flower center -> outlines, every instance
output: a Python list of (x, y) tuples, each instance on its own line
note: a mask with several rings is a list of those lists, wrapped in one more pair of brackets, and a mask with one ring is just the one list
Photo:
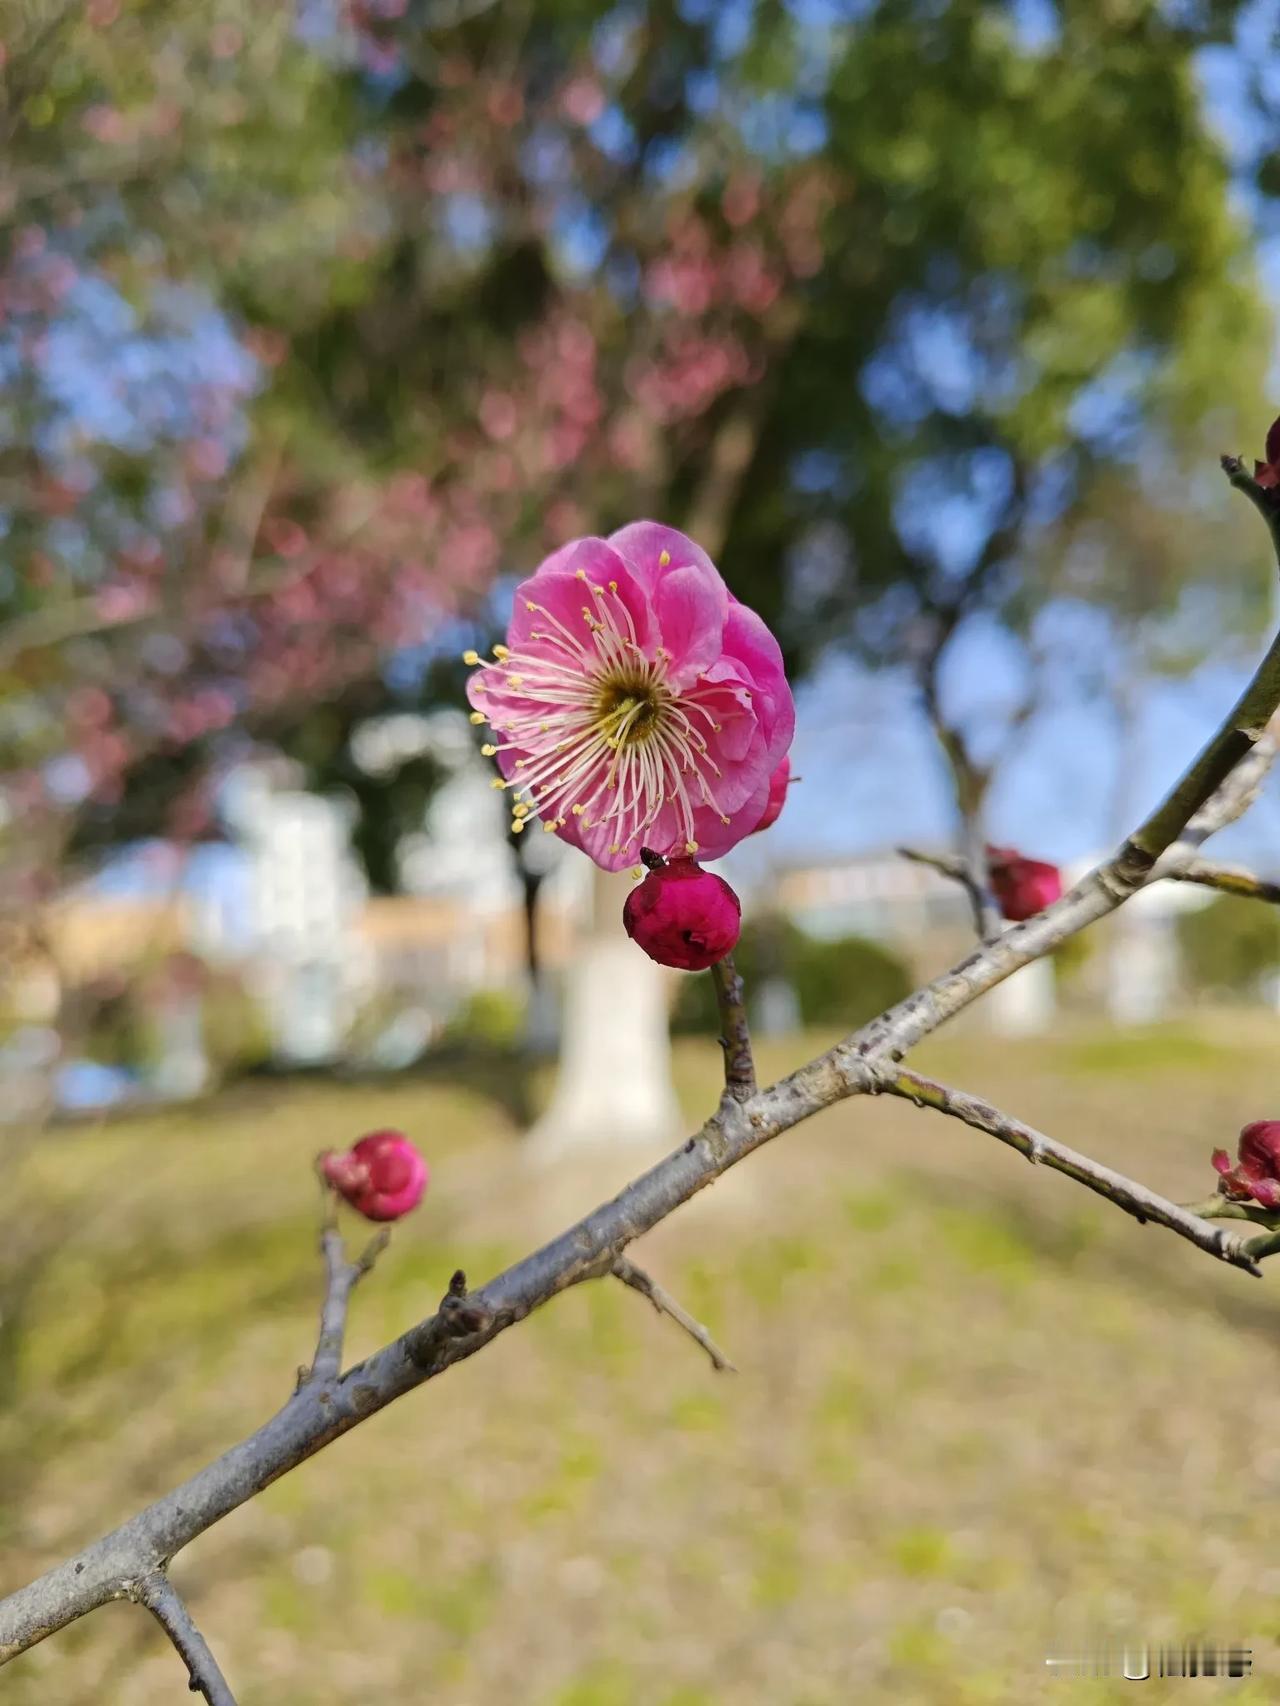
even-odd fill
[(650, 681), (641, 676), (611, 676), (600, 683), (595, 710), (597, 725), (610, 743), (619, 746), (641, 742), (649, 738), (655, 731), (661, 719), (662, 705), (659, 689)]

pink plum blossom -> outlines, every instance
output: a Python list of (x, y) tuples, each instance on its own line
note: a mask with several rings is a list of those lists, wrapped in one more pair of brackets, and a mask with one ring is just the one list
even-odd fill
[(467, 685), (475, 723), (490, 723), (494, 738), (483, 750), (498, 760), (497, 788), (511, 790), (516, 831), (534, 817), (609, 871), (633, 865), (644, 845), (662, 855), (719, 857), (756, 828), (768, 804), (770, 779), (791, 743), (795, 712), (777, 642), (760, 617), (732, 597), (710, 558), (685, 534), (644, 520), (609, 537), (576, 539), (549, 556), (517, 590), (510, 629), (491, 662), (468, 652), (465, 661), (479, 666)]
[(427, 1164), (412, 1143), (399, 1130), (383, 1129), (364, 1136), (346, 1153), (325, 1152), (320, 1158), (320, 1169), (327, 1183), (365, 1218), (376, 1221), (395, 1221), (418, 1206), (430, 1179)]
[(1226, 1151), (1218, 1148), (1212, 1152), (1212, 1164), (1221, 1176), (1219, 1189), (1222, 1194), (1237, 1200), (1253, 1200), (1268, 1209), (1280, 1209), (1280, 1121), (1263, 1120), (1247, 1124), (1240, 1133), (1237, 1164), (1233, 1167)]
[(731, 952), (740, 935), (741, 906), (733, 889), (718, 875), (705, 871), (693, 858), (687, 857), (653, 865), (645, 879), (627, 897), (622, 914), (625, 930), (650, 958), (663, 965), (687, 971), (705, 970)]

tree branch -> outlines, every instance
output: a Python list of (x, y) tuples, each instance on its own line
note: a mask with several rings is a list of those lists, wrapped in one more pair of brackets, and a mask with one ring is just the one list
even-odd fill
[(740, 1102), (756, 1095), (757, 1085), (754, 1060), (744, 996), (743, 980), (737, 972), (731, 954), (709, 968), (716, 994), (721, 1026), (720, 1042), (724, 1052), (726, 1093)]
[(1163, 878), (1200, 885), (1243, 898), (1255, 899), (1272, 904), (1280, 904), (1280, 883), (1260, 878), (1242, 867), (1215, 863), (1202, 859), (1194, 858), (1159, 869), (1158, 875)]
[[(934, 869), (944, 876), (960, 884), (968, 896), (977, 927), (982, 931), (986, 901), (982, 886), (974, 879), (968, 859), (952, 855), (935, 855), (907, 846), (900, 846), (896, 850), (900, 856), (908, 860)], [(990, 939), (997, 931), (984, 932), (984, 939)]]
[(355, 1262), (347, 1261), (342, 1237), (333, 1218), (331, 1206), (329, 1215), (321, 1229), (320, 1246), (326, 1270), (326, 1289), (321, 1311), (321, 1322), (316, 1351), (310, 1368), (300, 1371), (299, 1382), (333, 1379), (340, 1373), (348, 1312), (351, 1294), (359, 1280), (369, 1272), (390, 1240), (390, 1229), (385, 1227), (373, 1238)]
[(209, 1706), (237, 1706), (234, 1697), (204, 1638), (196, 1628), (184, 1601), (162, 1569), (157, 1569), (133, 1584), (130, 1596), (149, 1610), (163, 1629), (187, 1666), (190, 1692), (203, 1694)]
[(644, 1271), (626, 1257), (618, 1257), (612, 1264), (610, 1271), (614, 1276), (649, 1300), (658, 1313), (667, 1315), (704, 1349), (716, 1371), (736, 1372), (735, 1367), (718, 1347), (705, 1327), (692, 1316), (666, 1291)]
[(1119, 1206), (1140, 1221), (1161, 1224), (1211, 1254), (1260, 1278), (1262, 1272), (1248, 1250), (1247, 1242), (1211, 1224), (1195, 1212), (1164, 1198), (1139, 1183), (1049, 1137), (981, 1099), (902, 1068), (884, 1077), (882, 1088), (921, 1107), (948, 1114), (1018, 1150), (1030, 1161), (1041, 1163), (1072, 1178)]

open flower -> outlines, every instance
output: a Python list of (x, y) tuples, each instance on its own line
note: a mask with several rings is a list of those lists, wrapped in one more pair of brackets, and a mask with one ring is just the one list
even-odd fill
[(1271, 489), (1280, 487), (1280, 417), (1270, 426), (1265, 443), (1265, 461), (1254, 461), (1254, 477), (1256, 484), (1264, 488)]
[(1237, 1164), (1233, 1167), (1226, 1151), (1218, 1148), (1212, 1152), (1212, 1164), (1221, 1176), (1220, 1193), (1237, 1200), (1253, 1200), (1270, 1210), (1280, 1208), (1280, 1121), (1264, 1121), (1247, 1124), (1240, 1133)]
[(1063, 890), (1061, 874), (1057, 865), (1025, 857), (1014, 849), (989, 847), (986, 851), (992, 892), (1005, 919), (1014, 922), (1025, 921), (1061, 897)]
[(387, 1129), (365, 1135), (347, 1153), (324, 1152), (318, 1161), (325, 1180), (358, 1212), (373, 1221), (394, 1221), (417, 1207), (429, 1182), (428, 1165), (408, 1138), (398, 1131)]
[(609, 871), (635, 864), (642, 844), (664, 855), (719, 857), (756, 828), (768, 804), (770, 778), (791, 744), (795, 712), (778, 645), (763, 620), (732, 596), (706, 553), (679, 531), (644, 520), (603, 538), (579, 538), (552, 554), (518, 589), (507, 639), (490, 662), (468, 652), (466, 662), (480, 665), (467, 685), (475, 723), (489, 722), (496, 738), (483, 749), (497, 759), (501, 775), (494, 786), (511, 790), (516, 831), (534, 816)]

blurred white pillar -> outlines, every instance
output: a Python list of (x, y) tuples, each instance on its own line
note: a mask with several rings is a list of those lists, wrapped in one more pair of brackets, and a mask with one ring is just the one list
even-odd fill
[(627, 938), (621, 920), (623, 902), (634, 882), (629, 876), (594, 873), (590, 921), (566, 971), (560, 1062), (552, 1101), (529, 1135), (529, 1151), (540, 1160), (593, 1148), (675, 1141), (681, 1130), (681, 1115), (672, 1084), (668, 1015), (668, 975)]
[(983, 1002), (991, 1030), (1001, 1036), (1031, 1036), (1043, 1034), (1051, 1028), (1057, 1009), (1055, 970), (1051, 959), (1045, 958), (1030, 963), (993, 988)]
[(1140, 1025), (1153, 1023), (1166, 1016), (1179, 981), (1179, 954), (1172, 916), (1140, 904), (1146, 896), (1137, 896), (1116, 915), (1107, 961), (1107, 1008), (1110, 1018), (1119, 1025)]

